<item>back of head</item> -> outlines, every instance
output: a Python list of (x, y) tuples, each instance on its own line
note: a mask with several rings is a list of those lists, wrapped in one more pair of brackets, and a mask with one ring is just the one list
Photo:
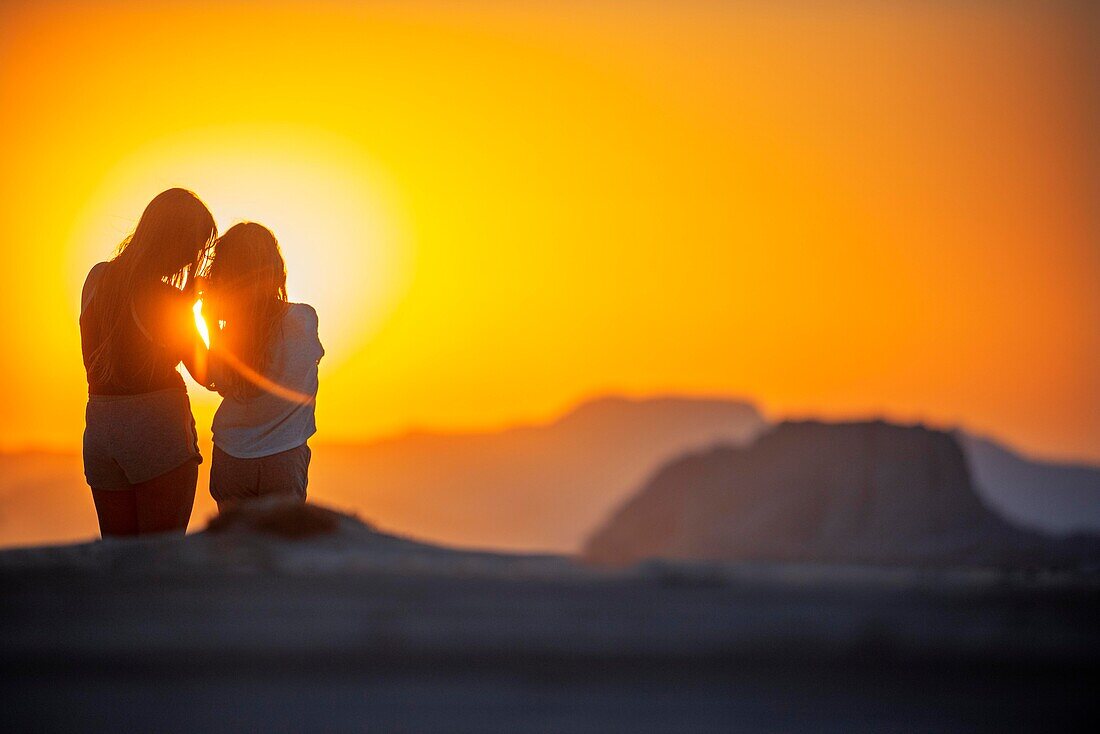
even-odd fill
[(139, 291), (163, 282), (182, 287), (199, 272), (217, 235), (217, 230), (211, 213), (195, 194), (182, 188), (173, 188), (158, 194), (147, 206), (133, 232), (123, 240), (97, 288), (93, 304), (103, 329), (103, 338), (92, 357), (89, 369), (100, 381), (125, 383), (129, 376), (121, 373), (120, 334), (125, 321), (132, 318), (132, 304)]
[[(238, 361), (250, 369), (263, 375), (269, 364), (273, 342), (287, 309), (286, 276), (285, 264), (274, 234), (259, 223), (245, 222), (232, 226), (215, 244), (204, 308), (221, 327), (215, 330), (216, 350), (230, 356), (221, 362), (231, 364)], [(260, 390), (240, 370), (228, 367), (220, 371), (217, 382), (218, 392), (239, 399), (246, 399)]]

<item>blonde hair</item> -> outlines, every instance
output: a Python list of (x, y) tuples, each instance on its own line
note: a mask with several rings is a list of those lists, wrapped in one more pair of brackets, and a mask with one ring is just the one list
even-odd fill
[(138, 289), (161, 281), (182, 288), (200, 271), (217, 234), (213, 217), (205, 205), (193, 192), (180, 188), (173, 188), (158, 194), (146, 207), (134, 231), (121, 242), (96, 288), (95, 296), (89, 307), (94, 308), (101, 325), (103, 337), (89, 359), (89, 376), (99, 381), (125, 384), (136, 376), (121, 370), (121, 339), (125, 323), (134, 318), (133, 305)]
[(243, 401), (261, 390), (249, 373), (264, 375), (270, 361), (272, 343), (287, 310), (286, 274), (285, 263), (274, 234), (264, 226), (253, 222), (244, 222), (233, 226), (214, 243), (214, 254), (209, 271), (209, 284), (204, 306), (208, 303), (213, 323), (222, 327), (213, 331), (213, 355), (225, 355), (217, 362), (222, 368), (217, 370), (216, 387), (221, 394)]

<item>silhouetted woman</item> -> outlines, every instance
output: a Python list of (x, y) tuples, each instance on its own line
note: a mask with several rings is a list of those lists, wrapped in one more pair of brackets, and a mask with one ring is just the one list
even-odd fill
[(210, 369), (214, 387), (224, 398), (213, 420), (213, 450), (210, 490), (220, 509), (244, 500), (275, 495), (305, 501), (311, 453), (307, 441), (316, 431), (314, 406), (318, 385), (318, 362), (325, 353), (318, 337), (318, 317), (310, 305), (288, 302), (285, 265), (273, 232), (256, 223), (240, 223), (229, 229), (216, 243), (204, 300), (204, 311), (209, 313), (212, 343)]
[(133, 233), (121, 243), (113, 260), (93, 266), (83, 288), (80, 319), (82, 348), (89, 389), (83, 449), (85, 475), (92, 492), (102, 536), (123, 536), (165, 531), (185, 532), (192, 510), (201, 455), (184, 382), (176, 367), (183, 360), (201, 384), (207, 381), (191, 365), (205, 363), (204, 348), (193, 323), (194, 281), (217, 234), (213, 216), (193, 193), (176, 187), (157, 195), (147, 206)]

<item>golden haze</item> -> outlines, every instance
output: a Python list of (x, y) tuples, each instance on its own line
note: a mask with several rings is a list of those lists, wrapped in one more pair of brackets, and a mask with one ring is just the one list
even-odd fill
[[(172, 184), (192, 188), (208, 202), (222, 229), (245, 217), (273, 227), (289, 259), (291, 297), (318, 306), (326, 349), (318, 408), (319, 440), (351, 441), (413, 425), (474, 427), (549, 416), (582, 397), (604, 391), (749, 395), (773, 414), (884, 414), (988, 430), (1034, 452), (1100, 459), (1100, 286), (1097, 21), (1085, 3), (898, 3), (780, 11), (758, 3), (188, 4), (9, 2), (0, 5), (0, 181), (2, 384), (0, 447), (78, 445), (85, 391), (75, 322), (80, 282), (89, 265), (107, 257), (153, 195)], [(201, 426), (207, 424), (215, 401), (194, 391)]]

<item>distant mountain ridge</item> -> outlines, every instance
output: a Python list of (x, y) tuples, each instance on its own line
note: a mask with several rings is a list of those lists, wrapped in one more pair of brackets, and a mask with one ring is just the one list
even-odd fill
[[(530, 550), (571, 553), (663, 464), (682, 455), (722, 444), (740, 446), (752, 441), (770, 425), (751, 403), (727, 398), (628, 398), (611, 396), (585, 401), (550, 422), (475, 432), (415, 431), (361, 444), (337, 445), (313, 442), (314, 455), (309, 488), (311, 498), (360, 513), (383, 529), (446, 544), (517, 551)], [(979, 494), (992, 507), (1022, 525), (1054, 533), (1100, 527), (1100, 469), (1034, 462), (962, 435), (960, 441), (967, 452)], [(0, 545), (71, 541), (97, 536), (95, 513), (77, 454), (0, 454)], [(195, 529), (215, 510), (205, 487), (209, 461), (203, 465), (193, 522)]]
[(688, 450), (719, 443), (740, 445), (752, 440), (768, 424), (750, 403), (723, 399), (669, 397), (645, 399), (606, 397), (585, 402), (550, 423), (476, 433), (417, 432), (360, 446), (318, 446), (311, 483), (328, 500), (342, 506), (354, 506), (385, 529), (452, 545), (572, 553), (611, 509), (665, 461)]
[(650, 558), (721, 561), (754, 560), (920, 566), (1074, 567), (1091, 564), (1100, 567), (1100, 537), (1059, 539), (1014, 526), (986, 506), (974, 486), (966, 456), (955, 435), (921, 426), (902, 426), (881, 421), (844, 423), (782, 422), (746, 447), (717, 447), (667, 463), (588, 540), (583, 556), (597, 563), (627, 564)]

